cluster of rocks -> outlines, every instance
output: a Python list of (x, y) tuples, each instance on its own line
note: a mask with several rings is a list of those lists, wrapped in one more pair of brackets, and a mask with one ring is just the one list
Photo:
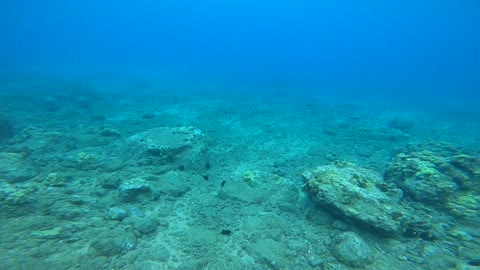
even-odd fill
[[(206, 158), (203, 134), (200, 130), (190, 127), (162, 127), (147, 130), (131, 136), (123, 140), (119, 132), (111, 132), (112, 128), (102, 127), (96, 135), (112, 138), (109, 147), (90, 145), (84, 147), (72, 137), (60, 132), (46, 131), (34, 128), (26, 128), (14, 138), (8, 151), (0, 153), (0, 211), (3, 216), (14, 216), (32, 214), (25, 210), (33, 211), (29, 204), (39, 188), (44, 192), (60, 191), (81, 192), (81, 177), (95, 171), (98, 185), (95, 193), (109, 196), (113, 205), (105, 210), (103, 218), (105, 222), (110, 223), (113, 229), (100, 230), (89, 245), (98, 256), (113, 256), (136, 248), (139, 237), (155, 232), (159, 226), (168, 226), (168, 222), (160, 219), (155, 215), (147, 215), (132, 205), (158, 200), (160, 196), (174, 198), (182, 196), (205, 181), (200, 172), (207, 170), (210, 166)], [(59, 194), (56, 200), (45, 204), (48, 214), (64, 220), (72, 220), (84, 216), (88, 208), (95, 209), (97, 202), (92, 196), (72, 195), (65, 197)], [(121, 169), (128, 165), (145, 166), (145, 171), (137, 170), (136, 174), (124, 173)], [(7, 135), (9, 126), (3, 121), (2, 131)], [(48, 168), (46, 174), (41, 170)], [(68, 172), (76, 177), (71, 177)]]
[[(110, 207), (105, 211), (104, 218), (114, 222), (120, 222), (121, 226), (125, 228), (123, 234), (116, 231), (104, 231), (92, 241), (91, 247), (99, 256), (114, 256), (136, 248), (139, 236), (155, 232), (158, 226), (168, 227), (168, 222), (152, 215), (148, 216), (137, 208), (129, 206), (136, 202), (147, 203), (158, 200), (161, 196), (174, 198), (182, 196), (191, 190), (193, 186), (197, 186), (206, 180), (197, 172), (206, 169), (205, 164), (207, 164), (203, 134), (200, 130), (189, 127), (180, 127), (176, 128), (162, 127), (148, 130), (131, 136), (127, 138), (128, 150), (125, 154), (138, 165), (152, 167), (166, 166), (170, 168), (158, 175), (146, 174), (124, 179), (120, 176), (114, 175), (99, 181), (102, 187), (109, 190), (117, 190), (118, 197), (116, 206)], [(169, 257), (167, 253), (164, 257)]]
[[(374, 171), (360, 167), (348, 162), (337, 161), (330, 165), (326, 165), (304, 171), (302, 176), (306, 183), (305, 187), (312, 199), (320, 206), (346, 221), (356, 225), (361, 225), (377, 233), (395, 237), (419, 237), (424, 240), (433, 241), (438, 237), (427, 231), (418, 234), (414, 228), (419, 224), (428, 230), (439, 227), (425, 219), (429, 212), (436, 212), (439, 220), (441, 216), (447, 217), (452, 215), (465, 221), (478, 223), (480, 219), (480, 188), (478, 184), (480, 180), (480, 159), (460, 152), (456, 149), (442, 147), (438, 148), (430, 147), (431, 151), (421, 150), (428, 147), (420, 147), (420, 150), (399, 154), (388, 164), (386, 172), (383, 177)], [(372, 262), (371, 248), (357, 235), (353, 235), (349, 231), (337, 236), (333, 242), (331, 249), (333, 254), (346, 265), (357, 267), (367, 265)], [(456, 232), (438, 231), (442, 234), (448, 234), (454, 237), (459, 237)], [(413, 208), (408, 206), (412, 203), (418, 204)]]
[[(120, 144), (113, 145), (107, 150), (103, 147), (77, 147), (74, 139), (61, 132), (44, 132), (34, 129), (25, 129), (16, 139), (14, 151), (0, 153), (0, 199), (2, 212), (13, 212), (31, 201), (31, 194), (35, 193), (34, 186), (26, 183), (33, 179), (43, 184), (47, 188), (67, 188), (74, 180), (66, 174), (53, 171), (39, 178), (36, 169), (45, 167), (52, 160), (57, 162), (48, 168), (72, 170), (79, 172), (100, 172), (97, 182), (104, 192), (115, 199), (103, 211), (102, 221), (111, 225), (108, 229), (99, 229), (89, 246), (99, 256), (115, 256), (136, 248), (140, 237), (154, 233), (161, 226), (167, 227), (169, 223), (154, 215), (148, 214), (133, 206), (136, 202), (142, 205), (164, 198), (173, 200), (186, 194), (206, 180), (204, 172), (209, 169), (203, 132), (193, 127), (160, 127), (146, 130), (123, 139), (121, 132), (108, 126), (101, 126), (97, 135), (118, 140)], [(479, 220), (480, 186), (480, 159), (457, 152), (448, 154), (422, 150), (398, 154), (388, 166), (384, 176), (370, 169), (360, 167), (352, 163), (339, 161), (302, 172), (306, 190), (316, 203), (349, 223), (363, 226), (379, 234), (396, 237), (405, 234), (418, 219), (417, 214), (405, 205), (405, 200), (412, 200), (445, 210), (451, 214), (468, 219)], [(217, 191), (217, 199), (252, 205), (267, 204), (293, 214), (298, 211), (301, 192), (290, 180), (280, 175), (253, 169), (238, 170), (232, 179), (223, 182)], [(375, 252), (361, 236), (347, 229), (331, 238), (329, 246), (332, 255), (343, 264), (353, 267), (364, 267), (374, 262)], [(245, 250), (264, 260), (265, 264), (273, 268), (281, 268), (284, 251), (272, 249), (272, 240), (263, 239)], [(88, 200), (77, 199), (73, 195), (67, 200), (51, 205), (48, 209), (49, 214), (69, 219), (83, 215), (81, 210), (66, 210), (68, 206), (89, 204)], [(132, 173), (116, 174), (120, 169), (132, 164), (144, 168), (140, 170), (132, 169)], [(391, 122), (400, 129), (409, 129), (410, 123)], [(57, 145), (58, 153), (48, 154), (52, 145)], [(29, 155), (36, 156), (31, 162), (24, 159)], [(167, 249), (161, 258), (168, 258), (169, 254)], [(312, 266), (321, 264), (311, 261)], [(143, 116), (149, 120), (154, 116)]]

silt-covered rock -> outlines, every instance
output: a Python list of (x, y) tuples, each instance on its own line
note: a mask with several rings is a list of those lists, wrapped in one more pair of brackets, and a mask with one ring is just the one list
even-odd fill
[(107, 230), (101, 233), (91, 242), (90, 246), (93, 250), (97, 256), (106, 256), (108, 257), (120, 254), (135, 249), (137, 245), (137, 238), (132, 232), (123, 230), (118, 228), (111, 230)]
[(169, 163), (183, 168), (188, 170), (192, 169), (197, 171), (205, 169), (206, 160), (205, 153), (205, 144), (203, 141), (203, 132), (192, 127), (158, 127), (131, 136), (126, 140), (129, 145), (129, 149), (138, 162), (146, 165), (161, 164)]
[(151, 188), (147, 181), (142, 178), (135, 178), (124, 181), (119, 187), (119, 189), (120, 197), (125, 201), (131, 201), (135, 199), (138, 195), (146, 193), (148, 194), (151, 193)]
[(14, 183), (23, 182), (31, 179), (35, 176), (35, 172), (34, 167), (29, 164), (25, 159), (23, 155), (15, 153), (0, 153), (0, 176), (10, 183)]
[(349, 266), (358, 267), (364, 267), (372, 263), (374, 255), (373, 251), (370, 247), (360, 236), (353, 232), (345, 232), (333, 238), (332, 245), (332, 252), (337, 259), (343, 263)]

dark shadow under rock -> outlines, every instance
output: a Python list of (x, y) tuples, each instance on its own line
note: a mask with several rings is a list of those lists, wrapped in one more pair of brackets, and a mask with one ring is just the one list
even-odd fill
[(10, 139), (14, 134), (14, 126), (11, 120), (6, 117), (5, 115), (1, 114), (0, 115), (0, 141)]

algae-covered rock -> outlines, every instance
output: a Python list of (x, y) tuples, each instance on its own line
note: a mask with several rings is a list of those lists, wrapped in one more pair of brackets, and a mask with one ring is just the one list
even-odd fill
[(450, 164), (449, 170), (444, 172), (444, 173), (448, 175), (464, 189), (471, 189), (480, 192), (480, 158), (471, 157), (471, 156), (463, 154), (459, 154), (447, 158), (446, 161), (447, 166), (443, 165), (447, 168)]
[(62, 187), (66, 186), (67, 183), (71, 182), (73, 178), (70, 176), (65, 175), (55, 172), (51, 172), (53, 173), (50, 173), (45, 177), (44, 182), (46, 185), (54, 187)]
[(62, 165), (66, 167), (73, 168), (86, 171), (95, 169), (99, 167), (101, 160), (101, 156), (95, 153), (90, 153), (81, 151), (76, 153), (65, 156), (64, 160), (62, 161)]
[(125, 165), (125, 157), (119, 154), (115, 148), (111, 148), (112, 152), (107, 152), (104, 148), (100, 147), (87, 147), (76, 151), (73, 151), (63, 156), (61, 161), (61, 165), (65, 167), (83, 171), (100, 170), (104, 171), (111, 172), (115, 171), (121, 168)]
[(420, 149), (407, 154), (403, 153), (397, 155), (392, 162), (389, 163), (385, 175), (387, 181), (395, 183), (414, 199), (420, 202), (433, 204), (441, 210), (445, 210), (458, 217), (464, 218), (468, 220), (480, 220), (480, 209), (479, 205), (480, 199), (480, 160), (470, 155), (462, 153), (457, 149), (444, 144), (429, 145), (431, 151), (423, 150)]
[[(337, 162), (332, 165), (320, 166), (314, 169), (303, 172), (302, 176), (307, 183), (306, 186), (309, 193), (319, 205), (343, 217), (363, 224), (379, 232), (392, 235), (399, 234), (403, 232), (410, 218), (410, 213), (395, 200), (389, 197), (387, 187), (380, 176), (376, 172), (367, 169), (361, 168), (351, 163), (343, 162)], [(389, 189), (395, 190), (397, 188), (389, 186)]]
[(207, 163), (205, 155), (206, 148), (203, 139), (203, 133), (199, 130), (192, 127), (162, 127), (152, 129), (130, 136), (127, 140), (129, 147), (129, 154), (133, 156), (140, 163), (148, 165), (169, 163), (173, 165), (181, 166), (187, 170), (204, 170)]
[(469, 192), (463, 192), (455, 196), (449, 197), (446, 203), (446, 207), (453, 215), (461, 217), (467, 219), (476, 220), (480, 220), (480, 195), (475, 192), (471, 191)]
[(31, 210), (28, 206), (28, 204), (34, 201), (31, 195), (37, 190), (32, 186), (25, 186), (13, 185), (8, 183), (4, 180), (0, 179), (0, 210), (1, 212), (10, 216), (16, 216), (24, 214), (28, 214)]
[[(407, 154), (402, 153), (396, 156), (393, 161), (389, 164), (385, 176), (387, 180), (395, 182), (420, 200), (437, 201), (442, 201), (451, 194), (459, 189), (466, 190), (475, 190), (480, 191), (478, 183), (480, 183), (480, 159), (463, 154), (455, 153), (451, 155), (438, 153), (424, 150)], [(420, 194), (423, 192), (427, 193), (424, 195)]]
[(458, 190), (458, 186), (452, 178), (438, 170), (437, 164), (443, 163), (432, 153), (427, 151), (414, 155), (412, 157), (401, 154), (397, 155), (394, 161), (389, 164), (385, 176), (386, 179), (395, 183), (407, 193), (417, 200), (419, 201), (435, 203), (443, 203), (449, 195)]

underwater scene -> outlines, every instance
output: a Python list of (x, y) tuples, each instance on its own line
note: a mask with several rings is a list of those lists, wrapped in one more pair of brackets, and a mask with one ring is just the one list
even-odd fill
[(17, 1), (0, 1), (0, 242), (0, 269), (198, 270), (386, 269), (480, 269), (480, 15), (480, 4), (476, 1), (406, 1), (220, 0)]

